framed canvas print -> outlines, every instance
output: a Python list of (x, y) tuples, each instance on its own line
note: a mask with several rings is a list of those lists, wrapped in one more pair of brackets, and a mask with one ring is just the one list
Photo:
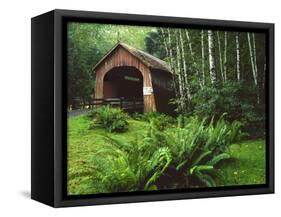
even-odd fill
[(136, 15), (60, 10), (55, 10), (32, 19), (32, 198), (43, 203), (56, 207), (195, 198), (272, 193), (274, 192), (274, 24)]

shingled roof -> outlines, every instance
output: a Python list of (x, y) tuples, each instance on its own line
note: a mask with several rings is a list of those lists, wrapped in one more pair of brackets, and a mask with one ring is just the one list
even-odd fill
[(94, 67), (95, 70), (112, 52), (120, 47), (124, 48), (126, 50), (130, 53), (137, 58), (147, 66), (150, 68), (154, 69), (158, 69), (163, 70), (169, 72), (171, 71), (167, 63), (166, 62), (143, 51), (135, 48), (124, 43), (118, 43), (110, 50), (105, 55)]

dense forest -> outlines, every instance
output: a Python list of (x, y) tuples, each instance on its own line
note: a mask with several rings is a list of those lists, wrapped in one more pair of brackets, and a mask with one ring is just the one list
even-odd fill
[(238, 120), (242, 121), (253, 136), (264, 136), (260, 129), (264, 129), (265, 93), (266, 58), (265, 51), (265, 34), (245, 32), (232, 32), (208, 30), (165, 28), (113, 25), (70, 23), (68, 27), (68, 101), (71, 105), (73, 98), (78, 97), (84, 100), (89, 100), (94, 96), (95, 76), (93, 68), (98, 61), (118, 42), (124, 42), (134, 47), (147, 52), (167, 62), (173, 73), (173, 86), (176, 96), (171, 103), (175, 104), (179, 114), (190, 115), (198, 115), (202, 117), (213, 117), (217, 118), (226, 112), (228, 121)]
[[(221, 31), (204, 29), (188, 29), (78, 23), (69, 23), (67, 34), (68, 120), (67, 173), (68, 181), (67, 194), (74, 195), (119, 192), (156, 190), (261, 184), (265, 184), (265, 152), (266, 148), (265, 135), (265, 103), (266, 75), (267, 71), (265, 34), (252, 32)], [(123, 43), (164, 61), (169, 69), (170, 87), (175, 96), (168, 102), (175, 110), (172, 116), (159, 112), (128, 113), (115, 105), (101, 105), (74, 110), (74, 101), (78, 99), (85, 102), (95, 99), (95, 66), (117, 43)]]

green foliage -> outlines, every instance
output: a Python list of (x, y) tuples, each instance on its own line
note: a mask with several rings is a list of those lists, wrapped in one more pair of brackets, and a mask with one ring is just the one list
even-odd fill
[[(264, 114), (264, 108), (262, 108), (262, 105), (253, 105), (256, 101), (256, 90), (249, 88), (244, 84), (237, 82), (227, 82), (222, 86), (218, 86), (214, 87), (210, 86), (207, 86), (197, 91), (192, 101), (193, 105), (193, 112), (197, 115), (201, 117), (207, 117), (210, 119), (212, 116), (216, 121), (223, 114), (225, 114), (225, 119), (231, 122), (235, 121), (240, 121), (243, 125), (243, 130), (248, 133), (251, 138), (262, 137), (264, 136), (265, 127), (264, 126), (265, 121)], [(247, 93), (245, 96), (245, 91)]]
[[(175, 183), (173, 179), (172, 173), (179, 177), (176, 182), (177, 186), (187, 188), (191, 187), (216, 186), (214, 179), (215, 167), (219, 162), (230, 158), (230, 155), (226, 153), (227, 149), (240, 135), (240, 127), (239, 123), (227, 124), (222, 117), (214, 124), (212, 120), (208, 125), (205, 120), (201, 120), (198, 118), (194, 117), (189, 119), (183, 128), (171, 128), (165, 131), (159, 129), (155, 122), (150, 122), (147, 132), (130, 143), (108, 137), (109, 145), (105, 146), (106, 152), (99, 149), (95, 156), (96, 161), (102, 162), (101, 175), (104, 179), (100, 181), (106, 183), (106, 188), (110, 191), (123, 191), (125, 186), (128, 185), (125, 191), (130, 191), (134, 189), (146, 190), (153, 186), (171, 188), (173, 187), (163, 181), (163, 177), (171, 177), (170, 183)], [(122, 174), (122, 181), (119, 187), (115, 186)], [(112, 182), (116, 183), (111, 188), (107, 184)], [(109, 170), (102, 167), (110, 168), (112, 163), (114, 166)], [(99, 156), (108, 160), (99, 159)], [(103, 152), (107, 154), (102, 155)]]
[[(91, 121), (87, 116), (69, 118), (68, 143), (68, 194), (84, 194), (129, 191), (186, 188), (210, 186), (224, 186), (244, 184), (257, 184), (265, 182), (265, 141), (243, 143), (238, 145), (228, 145), (235, 141), (233, 129), (236, 124), (229, 124), (221, 120), (220, 124), (197, 118), (190, 118), (184, 117), (186, 122), (182, 127), (171, 127), (159, 132), (152, 122), (129, 119), (129, 130), (121, 134), (111, 133), (100, 127), (89, 128)], [(228, 140), (218, 144), (228, 147), (225, 152), (218, 152), (215, 138), (210, 139), (211, 134), (217, 135), (224, 134)]]
[(97, 166), (97, 170), (93, 173), (93, 183), (100, 188), (99, 191), (104, 192), (115, 192), (143, 190), (151, 190), (156, 188), (155, 183), (169, 165), (171, 161), (171, 155), (168, 148), (159, 148), (151, 147), (151, 144), (143, 142), (140, 140), (135, 140), (129, 143), (125, 142), (124, 140), (116, 139), (106, 136), (105, 140), (107, 143), (95, 151), (92, 158), (91, 163)]
[(158, 28), (157, 31), (153, 31), (149, 32), (148, 33), (145, 38), (145, 44), (147, 52), (161, 59), (164, 59), (166, 52), (164, 46), (163, 40), (160, 33)]
[(133, 119), (134, 117), (135, 119), (149, 122), (155, 127), (159, 130), (162, 131), (166, 128), (169, 127), (175, 123), (174, 118), (170, 116), (157, 112), (145, 112), (147, 113), (140, 114), (138, 113), (133, 115)]
[(252, 140), (249, 141), (232, 145), (229, 152), (232, 157), (232, 160), (228, 160), (221, 163), (217, 166), (217, 176), (215, 179), (217, 186), (222, 186), (233, 185), (231, 186), (239, 185), (266, 184), (266, 160), (265, 156), (266, 152), (266, 142), (263, 140)]
[(98, 62), (113, 46), (119, 42), (127, 43), (139, 49), (145, 50), (145, 40), (147, 33), (152, 31), (154, 27), (142, 27), (119, 25), (110, 25), (87, 23), (81, 23), (69, 22), (67, 28), (67, 59), (68, 77), (68, 101), (71, 105), (73, 97), (78, 97), (82, 99), (87, 100), (91, 98), (94, 92), (95, 82), (95, 73), (93, 68)]
[[(167, 132), (167, 139), (169, 140), (168, 144), (174, 160), (172, 163), (177, 173), (186, 175), (183, 177), (185, 185), (181, 187), (195, 186), (215, 186), (215, 182), (213, 181), (213, 177), (215, 170), (215, 165), (221, 161), (230, 158), (230, 156), (227, 152), (230, 145), (237, 140), (239, 140), (242, 134), (240, 130), (241, 126), (240, 122), (235, 122), (229, 125), (222, 117), (215, 123), (212, 119), (208, 125), (205, 119), (201, 120), (197, 117), (185, 118), (180, 116), (181, 123), (181, 127), (175, 128)], [(186, 119), (184, 124), (182, 123), (182, 119)]]
[(123, 132), (127, 130), (128, 129), (128, 125), (127, 118), (128, 120), (128, 115), (118, 108), (113, 108), (109, 106), (103, 106), (98, 108), (91, 111), (89, 115), (89, 117), (95, 118), (94, 119), (94, 124), (96, 124), (102, 127), (107, 129), (110, 132)]

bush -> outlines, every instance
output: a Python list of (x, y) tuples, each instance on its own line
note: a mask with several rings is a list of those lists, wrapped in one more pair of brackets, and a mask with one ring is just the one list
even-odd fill
[(127, 119), (129, 118), (127, 114), (122, 111), (122, 110), (117, 108), (113, 108), (109, 106), (102, 106), (90, 112), (88, 116), (92, 118), (94, 118), (94, 124), (95, 124), (107, 129), (110, 132), (125, 132), (128, 128), (128, 124)]
[(192, 112), (196, 115), (200, 117), (206, 117), (210, 118), (213, 117), (215, 121), (219, 119), (222, 114), (226, 114), (224, 117), (227, 121), (232, 122), (236, 120), (243, 123), (243, 130), (248, 133), (250, 138), (264, 138), (265, 125), (264, 110), (265, 108), (263, 103), (257, 104), (257, 100), (256, 89), (250, 87), (240, 82), (227, 82), (222, 86), (218, 86), (214, 87), (210, 86), (207, 86), (197, 91), (192, 100), (193, 107)]

